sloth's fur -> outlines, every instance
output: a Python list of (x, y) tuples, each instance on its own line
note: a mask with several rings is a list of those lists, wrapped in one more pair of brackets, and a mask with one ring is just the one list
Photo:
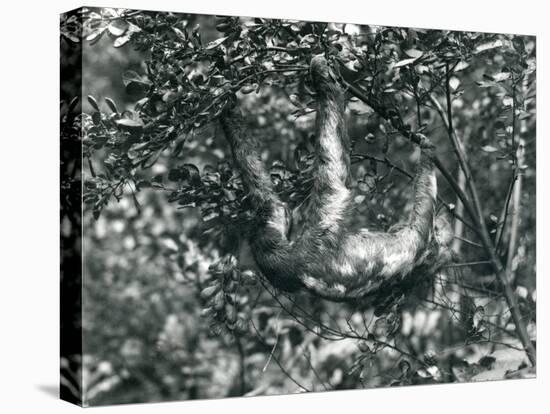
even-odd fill
[(288, 208), (274, 192), (270, 177), (260, 159), (258, 143), (247, 132), (238, 109), (232, 108), (226, 111), (221, 119), (223, 130), (231, 146), (235, 163), (239, 169), (257, 215), (249, 239), (254, 258), (259, 268), (273, 286), (286, 291), (306, 289), (323, 298), (339, 301), (363, 298), (381, 288), (390, 286), (418, 273), (434, 273), (450, 260), (448, 246), (451, 238), (448, 224), (443, 218), (435, 220), (437, 184), (434, 166), (431, 160), (433, 145), (427, 140), (421, 147), (421, 154), (414, 182), (414, 206), (408, 222), (396, 229), (385, 232), (376, 232), (365, 229), (353, 230), (348, 229), (348, 217), (353, 212), (352, 204), (350, 162), (350, 146), (344, 119), (344, 95), (324, 57), (318, 56), (312, 59), (310, 70), (317, 97), (318, 108), (316, 123), (317, 133), (315, 179), (308, 209), (308, 218), (297, 238), (291, 242), (288, 236), (291, 215)]

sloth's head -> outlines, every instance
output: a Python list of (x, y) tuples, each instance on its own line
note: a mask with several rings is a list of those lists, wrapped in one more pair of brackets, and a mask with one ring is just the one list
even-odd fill
[(317, 94), (323, 97), (331, 96), (335, 99), (340, 99), (342, 95), (336, 79), (337, 77), (324, 55), (315, 55), (310, 62), (310, 74), (313, 87)]
[(330, 69), (326, 58), (322, 55), (317, 55), (312, 58), (310, 65), (310, 73), (314, 82), (317, 81), (326, 80), (326, 81), (330, 80)]

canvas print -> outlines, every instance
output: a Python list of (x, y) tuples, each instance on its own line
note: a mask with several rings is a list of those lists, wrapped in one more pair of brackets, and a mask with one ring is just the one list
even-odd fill
[(536, 376), (536, 38), (530, 35), (486, 33), (312, 21), (258, 17), (220, 16), (139, 10), (83, 7), (60, 16), (61, 72), (61, 398), (83, 406), (269, 395), (527, 378)]

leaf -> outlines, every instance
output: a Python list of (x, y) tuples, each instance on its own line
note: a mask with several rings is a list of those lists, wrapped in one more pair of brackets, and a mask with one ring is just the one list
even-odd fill
[(96, 100), (92, 95), (88, 95), (87, 98), (87, 99), (90, 104), (96, 111), (100, 112), (100, 109), (98, 104)]
[(115, 19), (109, 24), (108, 29), (110, 33), (114, 36), (118, 37), (124, 35), (124, 34), (127, 30), (129, 25), (128, 24), (125, 20), (119, 19)]
[(115, 103), (111, 98), (107, 97), (103, 98), (113, 113), (118, 113), (118, 111), (117, 107)]
[(172, 103), (176, 101), (178, 97), (178, 94), (175, 92), (171, 91), (167, 91), (162, 97), (162, 101), (168, 103)]
[(228, 31), (231, 27), (231, 26), (230, 22), (224, 22), (220, 23), (215, 26), (217, 31), (224, 32)]
[(512, 106), (514, 101), (512, 97), (508, 96), (505, 96), (502, 101), (503, 105), (506, 106)]
[(505, 44), (499, 39), (494, 41), (484, 43), (477, 46), (473, 54), (477, 54), (485, 51), (488, 50), (496, 48), (501, 47)]
[(147, 91), (151, 83), (148, 79), (140, 75), (137, 72), (130, 70), (123, 72), (122, 78), (122, 82), (126, 88), (126, 92), (131, 95), (140, 95)]
[(410, 57), (415, 59), (420, 58), (423, 54), (423, 52), (419, 50), (415, 49), (409, 49), (405, 51), (405, 54)]
[(213, 307), (218, 311), (222, 310), (224, 306), (225, 302), (224, 296), (224, 292), (223, 291), (219, 291), (214, 297), (213, 302)]
[(294, 105), (298, 107), (300, 107), (302, 106), (298, 97), (296, 94), (290, 94), (289, 97), (290, 102)]
[(145, 97), (137, 101), (134, 107), (135, 110), (137, 111), (141, 110), (146, 103), (149, 102), (149, 98), (147, 97)]
[(124, 36), (119, 37), (114, 41), (113, 45), (116, 49), (117, 48), (124, 46), (127, 43), (129, 42), (130, 38), (129, 34)]
[(405, 376), (409, 375), (409, 374), (411, 367), (410, 363), (406, 360), (401, 360), (399, 363), (399, 368), (403, 376)]
[(136, 120), (125, 118), (122, 119), (114, 121), (117, 125), (124, 128), (133, 130), (138, 129), (142, 129), (144, 125), (143, 121), (139, 120)]
[(464, 61), (461, 61), (455, 66), (454, 71), (455, 72), (461, 71), (469, 67), (470, 66), (469, 63), (468, 63)]
[(482, 151), (489, 153), (493, 153), (498, 151), (499, 150), (495, 147), (490, 145), (486, 145), (481, 148)]
[(68, 113), (70, 113), (74, 110), (76, 106), (79, 101), (79, 97), (77, 96), (76, 96), (70, 101), (68, 108)]
[(246, 285), (254, 285), (257, 283), (258, 277), (254, 271), (248, 269), (241, 272), (241, 278), (242, 282)]
[(508, 72), (500, 72), (490, 76), (495, 80), (493, 81), (500, 82), (501, 82), (510, 78), (511, 76), (512, 75)]
[(106, 27), (103, 27), (91, 33), (86, 37), (86, 40), (90, 42), (91, 46), (92, 45), (98, 42), (101, 38), (106, 29)]
[(318, 42), (315, 35), (311, 34), (308, 34), (301, 38), (300, 44), (301, 46), (307, 44), (312, 45)]
[(172, 29), (177, 36), (182, 39), (186, 39), (186, 34), (181, 31), (181, 30), (176, 27), (172, 27)]
[(96, 220), (98, 220), (100, 216), (101, 210), (99, 209), (94, 208), (93, 213), (93, 218)]
[(476, 83), (479, 87), (484, 88), (486, 88), (494, 86), (495, 84), (492, 80), (491, 82), (481, 81), (476, 81)]
[(161, 239), (160, 242), (167, 250), (175, 251), (176, 253), (179, 249), (178, 246), (174, 240), (170, 238), (166, 237)]
[[(67, 32), (63, 32), (62, 35), (63, 36), (68, 40), (71, 42), (75, 43), (79, 43), (80, 42), (80, 38), (71, 33)], [(98, 215), (99, 217), (99, 212)]]
[(217, 39), (207, 44), (205, 47), (206, 50), (210, 50), (215, 48), (222, 44), (228, 37), (223, 37), (218, 39)]
[(92, 115), (92, 120), (95, 125), (99, 125), (102, 119), (101, 114), (99, 111), (95, 111)]
[(431, 373), (427, 370), (422, 368), (423, 369), (418, 369), (416, 373), (418, 373), (416, 374), (422, 378), (430, 378), (432, 377)]
[(429, 367), (425, 370), (430, 374), (430, 376), (436, 380), (439, 380), (441, 377), (441, 372), (437, 366), (435, 365)]
[(126, 70), (122, 75), (122, 81), (125, 87), (126, 86), (132, 82), (143, 83), (148, 83), (147, 81), (143, 79), (141, 75), (140, 75), (136, 72), (132, 70)]
[(512, 43), (515, 50), (520, 53), (524, 53), (525, 51), (525, 44), (523, 38), (520, 36), (514, 36), (512, 39)]
[(405, 59), (398, 62), (392, 67), (397, 68), (409, 65), (417, 60), (417, 58), (408, 58), (410, 59)]
[(452, 89), (452, 90), (456, 90), (459, 86), (460, 84), (460, 80), (456, 77), (453, 76), (449, 81), (449, 84)]
[(215, 313), (215, 309), (214, 311), (213, 307), (207, 307), (203, 309), (200, 314), (202, 318), (203, 317), (212, 317)]
[(373, 192), (376, 188), (376, 178), (370, 175), (367, 175), (360, 180), (358, 180), (357, 185), (358, 189), (362, 192), (367, 193)]

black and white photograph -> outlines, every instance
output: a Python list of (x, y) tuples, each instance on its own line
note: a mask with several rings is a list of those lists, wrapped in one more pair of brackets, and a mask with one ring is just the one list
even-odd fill
[(285, 18), (203, 14), (106, 7), (82, 7), (60, 15), (60, 130), (61, 346), (60, 398), (85, 407), (94, 406), (362, 390), (367, 400), (371, 389), (526, 379), (537, 377), (536, 139), (537, 127), (537, 37), (532, 34), (480, 32), (371, 24), (367, 13), (362, 24)]

